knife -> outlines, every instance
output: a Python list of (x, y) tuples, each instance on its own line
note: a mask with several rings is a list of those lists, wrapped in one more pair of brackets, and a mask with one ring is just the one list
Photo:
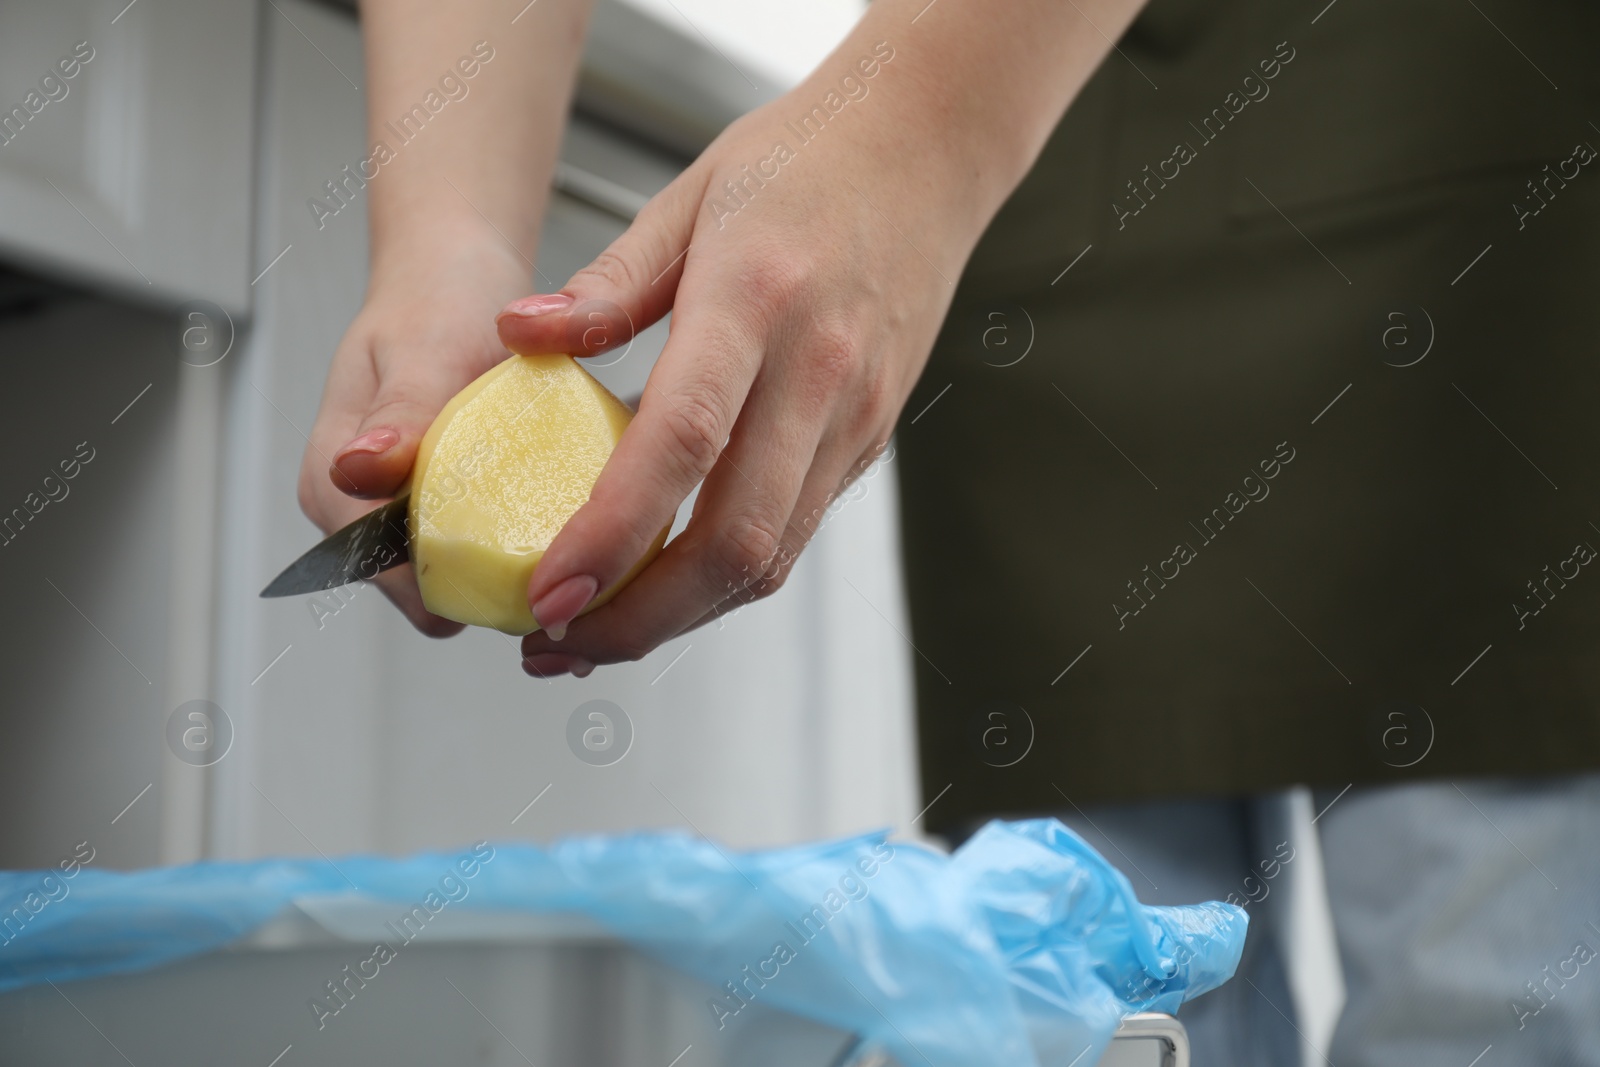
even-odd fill
[(260, 593), (263, 598), (285, 597), (327, 590), (360, 580), (372, 578), (378, 573), (409, 561), (408, 492), (368, 513), (330, 535), (292, 563)]

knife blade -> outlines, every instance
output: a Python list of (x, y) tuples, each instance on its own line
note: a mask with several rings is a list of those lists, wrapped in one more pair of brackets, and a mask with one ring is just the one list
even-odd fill
[(404, 494), (359, 518), (330, 535), (292, 563), (260, 593), (263, 598), (283, 597), (322, 591), (372, 577), (378, 573), (409, 561), (409, 531), (407, 521), (409, 494)]

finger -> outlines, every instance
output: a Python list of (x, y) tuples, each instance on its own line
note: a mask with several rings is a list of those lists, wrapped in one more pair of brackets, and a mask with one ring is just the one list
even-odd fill
[(372, 581), (405, 616), (417, 630), (428, 636), (438, 638), (449, 637), (464, 631), (465, 625), (432, 613), (424, 606), (411, 563), (407, 563), (383, 572)]
[(680, 504), (711, 470), (727, 441), (756, 373), (761, 354), (754, 342), (741, 338), (722, 315), (712, 312), (691, 313), (679, 310), (670, 338), (647, 382), (639, 410), (598, 477), (589, 497), (554, 539), (532, 575), (527, 596), (536, 621), (559, 636), (600, 590), (607, 589), (629, 571), (673, 518)]
[(410, 475), (419, 444), (437, 414), (471, 379), (460, 365), (450, 362), (412, 359), (392, 369), (379, 380), (376, 391), (350, 438), (339, 445), (331, 457), (328, 477), (339, 490), (362, 499), (378, 499), (395, 495)]
[(691, 170), (649, 202), (626, 231), (595, 260), (572, 277), (558, 293), (530, 296), (507, 305), (496, 319), (502, 343), (516, 353), (592, 355), (626, 342), (670, 311), (683, 269), (703, 186), (699, 170)]
[(522, 665), (524, 672), (532, 677), (547, 679), (563, 674), (570, 673), (580, 679), (588, 676), (593, 670), (595, 665), (581, 658), (560, 653), (545, 653), (525, 658)]
[(702, 614), (740, 588), (776, 589), (805, 537), (789, 522), (814, 460), (831, 403), (809, 390), (814, 399), (805, 410), (807, 389), (795, 387), (797, 371), (781, 362), (770, 363), (753, 389), (729, 445), (701, 489), (693, 517), (684, 532), (613, 601), (572, 624), (564, 634), (538, 633), (523, 640), (526, 656), (558, 650), (598, 663), (638, 658), (691, 625)]
[[(829, 509), (836, 501), (859, 499), (852, 491), (861, 478), (884, 453), (886, 441), (862, 454), (846, 468), (845, 458), (853, 450), (824, 443), (802, 489), (787, 527), (784, 546), (774, 565), (748, 585), (740, 584), (729, 590), (726, 597), (674, 636), (680, 636), (713, 622), (724, 624), (733, 613), (780, 588), (802, 552), (820, 532), (829, 520)], [(846, 470), (842, 478), (836, 474), (840, 469)]]

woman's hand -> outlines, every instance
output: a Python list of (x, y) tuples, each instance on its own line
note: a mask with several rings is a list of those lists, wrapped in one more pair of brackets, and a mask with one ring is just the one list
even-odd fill
[[(525, 290), (532, 270), (494, 232), (464, 223), (434, 241), (388, 258), (390, 266), (376, 274), (364, 305), (335, 352), (322, 402), (301, 467), (298, 488), (302, 510), (325, 532), (331, 532), (372, 509), (374, 502), (392, 498), (408, 479), (419, 442), (438, 412), (459, 390), (508, 355), (494, 332), (493, 315), (509, 296)], [(409, 564), (379, 574), (376, 582), (419, 630), (433, 636), (450, 636), (464, 627), (426, 611)]]
[[(523, 639), (526, 671), (540, 676), (641, 657), (683, 631), (778, 588), (821, 520), (828, 502), (882, 450), (931, 348), (964, 262), (1003, 194), (939, 129), (940, 109), (900, 106), (925, 88), (909, 76), (896, 82), (893, 47), (884, 42), (860, 70), (852, 54), (772, 104), (741, 119), (647, 207), (623, 236), (557, 294), (513, 302), (499, 317), (500, 337), (510, 349), (526, 353), (597, 350), (674, 311), (670, 338), (648, 381), (638, 412), (590, 495), (544, 555), (529, 584), (530, 605), (544, 629)], [(692, 520), (653, 563), (609, 604), (577, 619), (590, 600), (625, 574), (702, 478)], [(793, 125), (816, 105), (826, 126), (802, 144)], [(850, 73), (848, 101), (837, 114), (824, 109), (829, 92), (843, 101), (840, 68)]]
[[(629, 230), (558, 294), (519, 301), (500, 315), (500, 335), (509, 348), (525, 352), (566, 352), (620, 339), (674, 311), (671, 334), (630, 425), (585, 504), (552, 543), (530, 580), (530, 606), (544, 629), (522, 641), (529, 673), (586, 672), (595, 664), (637, 658), (716, 613), (777, 589), (815, 529), (832, 494), (881, 450), (928, 355), (966, 260), (995, 211), (1027, 172), (1070, 100), (1132, 19), (1144, 0), (1009, 0), (1003, 4), (937, 4), (923, 0), (875, 0), (845, 42), (797, 89), (735, 123), (684, 174), (646, 207)], [(579, 620), (578, 612), (627, 571), (703, 478), (689, 526), (615, 599)]]
[[(435, 416), (455, 393), (507, 355), (493, 328), (493, 314), (506, 301), (526, 291), (592, 0), (548, 0), (512, 13), (498, 0), (361, 0), (361, 26), (364, 42), (369, 145), (382, 170), (360, 166), (369, 215), (372, 269), (366, 301), (336, 351), (298, 481), (301, 507), (325, 532), (341, 527), (397, 492), (410, 474), (418, 443)], [(438, 636), (456, 633), (463, 627), (425, 611), (409, 565), (381, 573), (375, 581), (421, 631)], [(399, 140), (392, 120), (410, 113), (420, 98), (430, 114), (424, 132)]]

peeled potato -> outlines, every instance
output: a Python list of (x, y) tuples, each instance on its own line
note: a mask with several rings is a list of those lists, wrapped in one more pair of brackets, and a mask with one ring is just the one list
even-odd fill
[[(512, 356), (475, 380), (452, 399), (433, 422), (420, 444), (413, 473), (410, 508), (411, 556), (425, 607), (444, 618), (520, 635), (539, 629), (526, 601), (530, 577), (555, 535), (586, 500), (633, 413), (567, 355)], [(664, 543), (669, 529), (664, 527), (642, 559), (616, 584), (600, 593), (586, 611), (604, 604), (654, 558)]]

